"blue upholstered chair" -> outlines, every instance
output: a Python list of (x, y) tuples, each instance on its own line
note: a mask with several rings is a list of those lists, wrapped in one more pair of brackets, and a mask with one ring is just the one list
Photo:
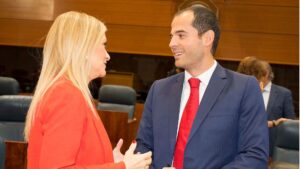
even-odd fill
[(26, 115), (33, 96), (8, 95), (3, 95), (1, 96), (0, 97), (0, 169), (3, 169), (4, 165), (5, 153), (5, 145), (4, 141), (7, 140), (23, 141), (23, 133)]
[(98, 110), (108, 110), (120, 112), (127, 112), (128, 114), (128, 118), (133, 120), (134, 116), (136, 100), (136, 93), (134, 89), (130, 87), (118, 85), (102, 85), (99, 90), (99, 103), (97, 107)]
[(276, 169), (280, 166), (285, 166), (282, 164), (293, 166), (299, 166), (299, 121), (297, 120), (288, 120), (278, 126), (277, 131), (277, 137), (275, 142), (274, 153), (272, 161), (272, 169)]
[(17, 95), (19, 93), (20, 87), (18, 81), (13, 78), (7, 77), (0, 77), (0, 95)]

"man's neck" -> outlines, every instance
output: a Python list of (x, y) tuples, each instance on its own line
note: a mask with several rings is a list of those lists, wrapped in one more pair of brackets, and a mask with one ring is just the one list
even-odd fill
[(200, 62), (202, 63), (200, 63), (192, 69), (188, 70), (185, 71), (187, 71), (194, 77), (195, 77), (203, 73), (213, 66), (215, 59), (212, 57), (208, 57), (210, 58), (204, 59)]

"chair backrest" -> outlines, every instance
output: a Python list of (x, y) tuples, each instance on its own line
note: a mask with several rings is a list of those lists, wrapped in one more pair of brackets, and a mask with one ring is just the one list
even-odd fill
[(277, 131), (277, 137), (275, 142), (274, 153), (272, 161), (274, 164), (278, 163), (299, 164), (299, 121), (297, 120), (288, 120), (278, 126)]
[(99, 90), (99, 99), (98, 97), (99, 102), (97, 108), (99, 110), (108, 110), (120, 112), (127, 112), (128, 114), (128, 118), (131, 119), (134, 117), (135, 108), (136, 100), (136, 93), (134, 89), (130, 87), (118, 85), (102, 85)]
[(20, 87), (18, 81), (16, 79), (8, 77), (0, 77), (0, 95), (17, 95), (19, 93)]
[(23, 133), (26, 116), (30, 104), (33, 96), (8, 95), (2, 95), (4, 96), (0, 96), (0, 169), (3, 169), (4, 164), (5, 152), (5, 140), (23, 141)]

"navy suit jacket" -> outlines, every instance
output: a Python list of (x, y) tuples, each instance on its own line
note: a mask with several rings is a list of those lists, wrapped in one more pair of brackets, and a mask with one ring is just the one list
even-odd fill
[[(294, 119), (295, 117), (295, 113), (293, 103), (292, 94), (290, 90), (281, 86), (276, 85), (272, 83), (271, 88), (269, 99), (267, 107), (268, 120), (276, 120), (282, 117), (285, 118)], [(269, 129), (269, 133), (270, 155), (271, 157), (273, 155), (273, 151), (274, 145), (276, 138), (276, 127), (274, 127)]]
[[(239, 74), (223, 68), (218, 64), (211, 78), (200, 105), (191, 130), (184, 154), (184, 169), (250, 169), (267, 169), (268, 151), (268, 142), (267, 115), (265, 111), (262, 96), (257, 81), (252, 77)], [(153, 151), (153, 160), (151, 168), (159, 169), (172, 164), (174, 150), (176, 142), (177, 128), (182, 89), (184, 78), (184, 72), (176, 75), (154, 82), (146, 99), (143, 115), (141, 120), (137, 138), (138, 145), (136, 151), (140, 152)]]

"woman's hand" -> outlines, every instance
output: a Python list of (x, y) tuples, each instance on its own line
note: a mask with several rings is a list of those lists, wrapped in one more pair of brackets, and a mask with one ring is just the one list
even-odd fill
[(120, 139), (117, 144), (115, 148), (113, 150), (113, 154), (114, 162), (117, 163), (123, 161), (124, 157), (124, 155), (120, 152), (122, 151), (120, 151), (123, 144), (123, 139)]
[(152, 161), (151, 156), (152, 156), (152, 152), (150, 151), (146, 153), (142, 154), (134, 154), (134, 151), (137, 145), (138, 144), (134, 141), (130, 146), (128, 150), (126, 152), (124, 157), (124, 161), (126, 168), (127, 169), (148, 169)]

